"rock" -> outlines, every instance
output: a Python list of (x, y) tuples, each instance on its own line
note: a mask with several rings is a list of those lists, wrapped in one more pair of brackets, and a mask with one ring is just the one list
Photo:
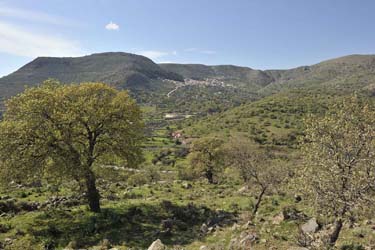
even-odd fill
[(302, 232), (307, 233), (314, 233), (318, 231), (319, 227), (319, 226), (315, 218), (311, 218), (311, 219), (301, 226), (301, 228)]
[(250, 250), (252, 249), (252, 245), (258, 238), (257, 234), (253, 232), (248, 232), (244, 231), (246, 232), (242, 232), (239, 237), (238, 237), (231, 239), (228, 250)]
[(284, 220), (298, 220), (303, 221), (307, 219), (307, 216), (302, 212), (298, 210), (294, 207), (285, 207), (287, 208), (283, 208), (282, 212), (284, 217)]
[(308, 248), (302, 247), (291, 247), (286, 250), (310, 250)]
[(249, 229), (253, 226), (255, 225), (250, 221), (247, 221), (242, 227), (242, 229), (246, 229), (244, 230)]
[(234, 224), (233, 225), (231, 228), (232, 231), (235, 231), (239, 229), (241, 227), (236, 223)]
[(246, 193), (248, 190), (249, 189), (248, 186), (244, 186), (240, 188), (237, 192), (240, 194)]
[(284, 219), (284, 215), (282, 212), (280, 213), (274, 217), (273, 218), (272, 220), (272, 224), (277, 225), (279, 225), (283, 220), (284, 222), (285, 217)]
[(101, 243), (101, 250), (109, 250), (111, 248), (111, 244), (109, 240), (107, 239), (103, 239), (103, 241)]
[(208, 250), (209, 248), (207, 246), (203, 245), (201, 246), (200, 246), (199, 250)]
[(5, 245), (11, 245), (13, 243), (13, 239), (9, 238), (5, 238), (4, 241)]
[(78, 245), (76, 241), (70, 241), (64, 250), (73, 250), (78, 249)]
[(160, 239), (158, 239), (152, 243), (149, 247), (148, 250), (165, 250), (166, 248), (164, 244), (162, 243)]
[(209, 227), (208, 229), (208, 233), (212, 233), (215, 232), (215, 227)]
[(205, 233), (206, 235), (208, 231), (208, 227), (204, 222), (200, 228), (200, 232), (205, 235)]
[(189, 183), (184, 182), (183, 184), (182, 182), (182, 187), (185, 189), (191, 189), (192, 187), (193, 186)]

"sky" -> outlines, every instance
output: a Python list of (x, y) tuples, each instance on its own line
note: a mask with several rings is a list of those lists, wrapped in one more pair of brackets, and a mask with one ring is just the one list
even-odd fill
[(375, 1), (371, 0), (195, 0), (8, 0), (0, 0), (0, 76), (9, 74), (39, 56), (71, 57), (111, 51), (129, 52), (144, 55), (159, 63), (163, 62), (186, 63), (200, 63), (212, 65), (227, 64), (246, 66), (257, 69), (284, 69), (314, 64), (324, 60), (351, 54), (375, 54)]

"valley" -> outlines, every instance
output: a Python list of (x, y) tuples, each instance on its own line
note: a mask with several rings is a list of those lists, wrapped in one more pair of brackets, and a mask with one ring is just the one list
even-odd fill
[[(335, 106), (357, 96), (360, 103), (365, 103), (370, 116), (358, 120), (368, 125), (374, 111), (375, 55), (352, 55), (287, 70), (261, 70), (229, 65), (209, 66), (197, 64), (158, 64), (145, 57), (121, 52), (110, 52), (74, 58), (38, 58), (11, 74), (0, 79), (0, 99), (5, 100), (24, 91), (25, 85), (32, 89), (48, 79), (60, 80), (54, 88), (64, 91), (64, 86), (81, 86), (89, 88), (83, 83), (103, 82), (114, 91), (127, 90), (139, 107), (144, 125), (139, 163), (130, 164), (119, 157), (109, 154), (92, 166), (100, 199), (101, 213), (92, 212), (87, 204), (84, 184), (71, 176), (44, 176), (40, 179), (29, 176), (33, 181), (14, 181), (0, 192), (0, 249), (141, 249), (157, 250), (162, 249), (189, 250), (288, 249), (293, 250), (324, 249), (321, 241), (332, 228), (334, 217), (315, 211), (315, 205), (299, 183), (297, 177), (304, 165), (306, 153), (301, 149), (306, 135), (306, 122), (312, 115), (317, 120), (324, 119), (325, 115), (343, 111)], [(338, 249), (371, 249), (375, 248), (374, 212), (371, 207), (353, 205), (352, 217), (344, 225), (336, 245)], [(60, 126), (71, 126), (65, 119), (86, 117), (92, 102), (81, 97), (66, 99), (79, 102), (76, 114), (56, 115), (56, 119), (62, 119)], [(56, 131), (47, 138), (61, 138), (71, 141), (73, 137)], [(92, 121), (112, 110), (106, 107), (94, 112)], [(31, 100), (29, 106), (57, 99), (61, 96), (51, 98)], [(114, 141), (125, 148), (127, 144), (116, 135)], [(254, 167), (259, 173), (247, 168), (257, 161)], [(134, 140), (129, 132), (126, 138), (127, 142)], [(27, 110), (28, 106), (20, 102), (19, 107)], [(57, 110), (68, 101), (56, 104)], [(371, 166), (374, 158), (366, 158)], [(259, 183), (268, 187), (260, 190)], [(311, 179), (302, 179), (306, 184)], [(107, 144), (101, 150), (113, 145)]]

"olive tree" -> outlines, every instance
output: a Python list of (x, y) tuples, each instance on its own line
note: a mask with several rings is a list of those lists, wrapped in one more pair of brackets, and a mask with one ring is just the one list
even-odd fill
[(0, 123), (0, 173), (5, 183), (14, 180), (40, 179), (50, 177), (65, 177), (80, 181), (84, 184), (90, 210), (94, 212), (100, 212), (100, 195), (96, 186), (96, 178), (94, 166), (100, 166), (110, 161), (116, 161), (126, 165), (135, 165), (142, 159), (140, 145), (143, 132), (143, 127), (140, 111), (134, 100), (130, 97), (126, 91), (119, 91), (103, 83), (83, 83), (76, 85), (62, 85), (54, 80), (48, 80), (39, 87), (29, 88), (22, 93), (6, 101), (6, 109), (3, 119)]
[(215, 137), (204, 137), (206, 138), (201, 138), (194, 141), (191, 147), (191, 152), (188, 157), (191, 166), (196, 173), (203, 176), (207, 179), (209, 183), (214, 184), (214, 178), (217, 173), (221, 171), (223, 165), (221, 147), (224, 143), (223, 140)]
[(297, 188), (304, 191), (306, 195), (314, 201), (316, 211), (334, 220), (334, 226), (328, 240), (328, 245), (334, 246), (338, 238), (344, 222), (349, 220), (352, 216), (353, 212), (360, 213), (366, 205), (373, 205), (374, 200), (375, 174), (375, 112), (374, 107), (361, 101), (356, 97), (351, 97), (332, 106), (324, 117), (310, 116), (305, 121), (305, 136), (302, 142), (302, 151), (305, 159), (304, 166), (301, 170), (302, 184)]
[(265, 194), (270, 191), (274, 191), (278, 189), (287, 176), (288, 172), (285, 164), (280, 164), (283, 163), (267, 150), (254, 145), (256, 144), (248, 139), (238, 137), (234, 137), (227, 143), (225, 147), (226, 163), (239, 170), (240, 175), (244, 181), (256, 195), (257, 199), (253, 209), (253, 215), (256, 215)]

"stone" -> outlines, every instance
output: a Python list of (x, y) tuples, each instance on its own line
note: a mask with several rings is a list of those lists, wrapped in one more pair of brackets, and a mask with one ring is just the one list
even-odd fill
[(164, 244), (162, 243), (160, 239), (158, 239), (152, 243), (149, 247), (148, 250), (165, 250), (166, 248)]
[(5, 238), (4, 241), (5, 245), (11, 245), (13, 243), (13, 239), (9, 238)]
[(248, 229), (253, 226), (255, 225), (250, 221), (247, 221), (243, 226), (242, 224), (242, 229)]
[(306, 223), (301, 226), (301, 228), (302, 232), (307, 233), (314, 233), (318, 231), (319, 227), (318, 222), (317, 224), (316, 218), (311, 218), (311, 219), (306, 222)]
[(247, 232), (245, 231), (241, 233), (240, 236), (235, 238), (231, 239), (228, 250), (250, 250), (253, 248), (251, 247), (254, 242), (258, 240), (258, 237), (256, 233), (252, 232)]
[(107, 239), (103, 239), (103, 241), (101, 243), (101, 250), (109, 250), (111, 248), (111, 244), (109, 240)]
[(186, 182), (182, 183), (182, 187), (185, 189), (191, 189), (192, 187), (193, 186), (189, 183)]
[(208, 231), (208, 227), (204, 222), (200, 228), (200, 232), (203, 234), (206, 234)]
[(203, 245), (201, 246), (200, 246), (199, 250), (208, 250), (209, 248), (207, 246)]
[(284, 219), (284, 215), (282, 212), (273, 217), (272, 222), (272, 224), (277, 225), (278, 225), (282, 222), (283, 222), (285, 218)]
[(76, 241), (70, 241), (64, 250), (73, 250), (78, 249), (78, 245)]
[(248, 190), (249, 189), (248, 186), (244, 186), (240, 188), (237, 192), (240, 194), (246, 193)]
[(236, 223), (234, 224), (233, 225), (231, 228), (232, 231), (235, 231), (239, 229), (241, 227)]

